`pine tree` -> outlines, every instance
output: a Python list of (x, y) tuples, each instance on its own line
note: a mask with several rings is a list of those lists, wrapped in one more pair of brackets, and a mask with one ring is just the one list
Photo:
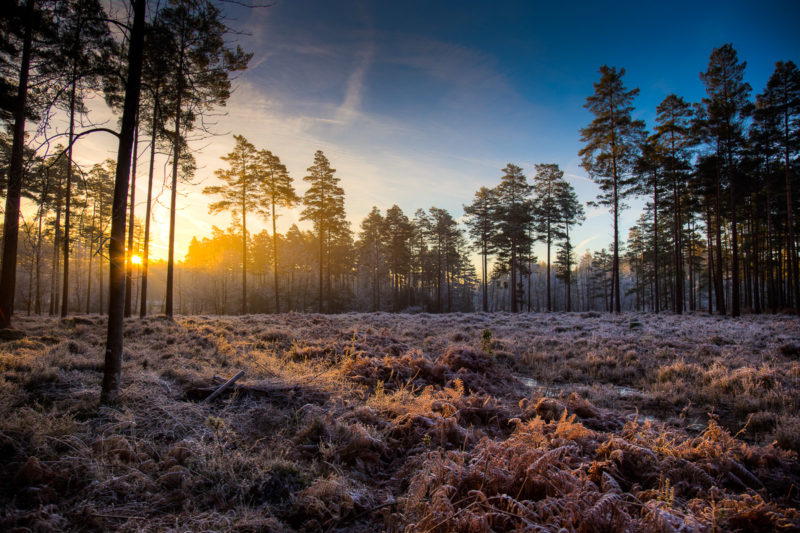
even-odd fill
[(517, 276), (520, 262), (529, 254), (533, 239), (530, 235), (529, 228), (532, 222), (532, 206), (530, 197), (532, 188), (520, 167), (509, 163), (503, 170), (504, 174), (499, 185), (494, 189), (497, 200), (495, 215), (495, 225), (497, 229), (494, 238), (494, 244), (498, 251), (499, 259), (509, 261), (511, 296), (511, 312), (518, 312), (518, 287)]
[(87, 113), (83, 103), (87, 94), (99, 90), (103, 78), (115, 78), (108, 67), (111, 54), (114, 48), (106, 21), (104, 9), (97, 0), (73, 0), (57, 3), (56, 14), (58, 26), (58, 39), (61, 44), (61, 54), (54, 54), (54, 59), (49, 66), (54, 74), (59, 73), (67, 78), (66, 102), (63, 102), (68, 112), (69, 131), (66, 159), (68, 172), (66, 178), (65, 197), (62, 296), (61, 318), (67, 316), (69, 309), (69, 285), (70, 263), (69, 249), (71, 226), (71, 205), (73, 148), (77, 115)]
[(247, 221), (247, 213), (256, 209), (260, 206), (257, 191), (259, 177), (265, 173), (265, 169), (261, 166), (262, 162), (254, 146), (241, 135), (234, 135), (235, 145), (234, 150), (221, 158), (229, 164), (230, 169), (219, 169), (215, 171), (215, 176), (226, 184), (221, 186), (211, 186), (204, 188), (203, 193), (220, 197), (220, 200), (213, 202), (209, 205), (209, 213), (230, 212), (240, 222), (242, 262), (242, 290), (241, 315), (247, 314), (247, 250), (248, 246)]
[(743, 79), (746, 62), (739, 62), (736, 51), (730, 43), (712, 51), (707, 70), (699, 75), (706, 87), (707, 98), (703, 99), (707, 131), (711, 134), (717, 153), (721, 160), (727, 181), (730, 203), (732, 265), (731, 316), (739, 316), (740, 312), (739, 233), (737, 207), (739, 200), (736, 184), (736, 157), (744, 145), (743, 136), (744, 120), (749, 112), (749, 95), (751, 88)]
[(385, 220), (378, 208), (373, 206), (372, 210), (362, 221), (358, 244), (361, 254), (360, 264), (368, 269), (371, 289), (371, 311), (376, 312), (381, 310), (380, 298), (381, 294), (381, 266), (384, 260), (384, 251), (383, 247), (384, 235), (386, 227)]
[(101, 402), (113, 402), (117, 400), (120, 387), (123, 344), (123, 328), (125, 289), (124, 251), (126, 203), (128, 195), (128, 183), (137, 112), (138, 112), (142, 70), (146, 0), (132, 0), (133, 18), (128, 49), (127, 76), (117, 158), (109, 249), (110, 266), (109, 279), (109, 299), (108, 324), (103, 378), (101, 392)]
[(558, 262), (562, 266), (563, 278), (566, 285), (566, 311), (571, 312), (571, 298), (572, 268), (574, 253), (570, 238), (570, 227), (578, 224), (582, 224), (585, 219), (585, 212), (571, 184), (565, 181), (558, 186), (557, 198), (558, 210), (560, 214), (560, 219), (563, 229), (562, 239), (559, 248)]
[(10, 328), (14, 305), (14, 297), (16, 285), (17, 254), (21, 197), (23, 173), (23, 151), (25, 136), (26, 111), (33, 39), (36, 14), (35, 9), (35, 0), (26, 0), (25, 7), (20, 10), (20, 25), (22, 29), (21, 57), (16, 90), (15, 102), (10, 106), (13, 123), (13, 136), (6, 193), (6, 205), (4, 214), (2, 268), (0, 272), (0, 328)]
[(769, 114), (777, 119), (779, 127), (777, 138), (782, 154), (785, 185), (788, 239), (787, 253), (789, 254), (790, 272), (787, 278), (793, 289), (795, 311), (800, 315), (800, 269), (796, 244), (796, 230), (795, 230), (793, 193), (792, 189), (793, 173), (800, 150), (800, 71), (792, 61), (776, 62), (776, 69), (768, 81), (765, 93), (765, 100)]
[(334, 176), (335, 171), (322, 151), (318, 150), (314, 157), (314, 164), (306, 170), (310, 173), (302, 179), (311, 185), (302, 198), (305, 207), (301, 215), (301, 220), (310, 220), (313, 224), (318, 237), (319, 254), (318, 289), (318, 309), (321, 314), (326, 309), (330, 309), (330, 283), (325, 287), (323, 281), (323, 271), (326, 261), (325, 254), (330, 252), (330, 238), (344, 222), (344, 190), (338, 185), (340, 180)]
[(536, 164), (536, 173), (533, 180), (533, 214), (535, 231), (539, 233), (546, 246), (546, 307), (548, 312), (552, 311), (551, 292), (551, 247), (554, 241), (563, 237), (562, 223), (563, 217), (561, 199), (566, 183), (563, 178), (564, 173), (559, 168), (557, 164)]
[(766, 293), (767, 297), (767, 305), (773, 313), (777, 312), (779, 296), (784, 291), (779, 291), (774, 258), (774, 254), (776, 245), (774, 237), (776, 225), (773, 221), (773, 214), (776, 206), (773, 200), (774, 190), (772, 179), (781, 156), (780, 140), (784, 131), (784, 122), (774, 101), (777, 95), (767, 87), (761, 94), (757, 95), (753, 116), (753, 122), (749, 130), (748, 142), (753, 152), (761, 164), (761, 173), (764, 181), (763, 185), (764, 203), (766, 210), (766, 221), (765, 238), (767, 281)]
[(100, 291), (98, 312), (102, 312), (104, 303), (103, 292), (103, 251), (107, 243), (111, 220), (114, 189), (114, 177), (116, 170), (116, 161), (108, 158), (103, 165), (97, 164), (92, 167), (86, 178), (86, 205), (91, 204), (91, 217), (88, 224), (84, 225), (84, 231), (88, 233), (87, 237), (89, 256), (89, 262), (87, 276), (86, 313), (91, 313), (92, 262), (94, 258), (98, 257), (100, 275), (99, 290)]
[(422, 224), (423, 233), (431, 249), (433, 262), (435, 264), (433, 282), (435, 289), (436, 309), (439, 313), (452, 311), (452, 275), (459, 255), (457, 249), (460, 233), (457, 223), (446, 209), (431, 207), (428, 212), (426, 217), (419, 219)]
[(169, 240), (165, 308), (166, 315), (172, 317), (174, 309), (174, 248), (178, 177), (180, 172), (179, 166), (186, 148), (186, 133), (196, 127), (197, 119), (213, 107), (225, 105), (230, 95), (230, 73), (239, 70), (244, 70), (253, 54), (246, 54), (238, 46), (235, 51), (227, 48), (223, 37), (228, 30), (224, 23), (219, 9), (207, 0), (175, 0), (170, 6), (161, 10), (159, 16), (162, 28), (169, 31), (170, 46), (162, 51), (162, 58), (170, 67), (167, 101), (163, 110), (173, 123), (174, 128), (170, 133), (172, 144), (172, 166)]
[(156, 149), (159, 142), (167, 145), (169, 140), (166, 134), (166, 121), (164, 95), (166, 94), (171, 70), (168, 62), (163, 61), (162, 54), (171, 44), (169, 28), (165, 28), (160, 16), (157, 12), (145, 37), (143, 80), (148, 90), (142, 94), (144, 102), (140, 107), (138, 121), (149, 125), (148, 133), (150, 137), (147, 194), (145, 211), (140, 296), (140, 318), (145, 318), (148, 308), (148, 292), (151, 218), (153, 195), (153, 185)]
[(693, 112), (691, 106), (680, 97), (670, 93), (657, 107), (656, 126), (660, 151), (663, 156), (663, 164), (668, 175), (672, 193), (673, 233), (675, 290), (674, 312), (681, 314), (684, 306), (684, 278), (682, 252), (683, 248), (682, 235), (682, 208), (681, 199), (684, 194), (688, 178), (690, 150), (695, 142), (691, 131)]
[(487, 283), (488, 269), (488, 256), (493, 253), (492, 235), (495, 231), (495, 224), (494, 211), (496, 207), (496, 199), (493, 190), (482, 186), (475, 194), (472, 204), (463, 206), (469, 234), (472, 239), (473, 248), (477, 250), (481, 256), (481, 272), (482, 306), (483, 312), (488, 312), (488, 287)]
[(397, 205), (392, 205), (387, 211), (384, 220), (384, 234), (385, 244), (392, 285), (392, 310), (397, 313), (400, 309), (400, 289), (401, 281), (408, 282), (410, 267), (410, 243), (412, 236), (413, 228), (408, 218)]
[(600, 187), (599, 204), (610, 207), (613, 216), (612, 289), (613, 311), (619, 313), (621, 309), (619, 274), (619, 212), (624, 206), (623, 199), (634, 191), (635, 177), (630, 171), (643, 133), (644, 122), (632, 118), (633, 107), (631, 102), (639, 92), (638, 88), (627, 90), (621, 82), (626, 70), (604, 65), (599, 69), (601, 80), (594, 84), (595, 93), (588, 97), (585, 106), (596, 116), (591, 124), (581, 130), (581, 141), (587, 144), (579, 153), (582, 158), (582, 166)]
[(275, 313), (280, 313), (280, 303), (278, 279), (279, 266), (278, 243), (278, 238), (275, 220), (279, 217), (278, 208), (291, 208), (299, 202), (299, 198), (296, 194), (286, 167), (281, 162), (278, 156), (267, 150), (260, 150), (259, 155), (260, 174), (257, 181), (257, 194), (260, 205), (260, 212), (272, 218), (273, 272), (274, 298)]

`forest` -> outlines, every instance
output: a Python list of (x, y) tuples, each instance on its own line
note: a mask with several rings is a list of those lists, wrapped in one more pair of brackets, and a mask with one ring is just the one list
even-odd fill
[[(225, 10), (281, 9), (256, 3), (202, 0), (10, 0), (0, 18), (0, 239), (0, 529), (11, 531), (113, 530), (360, 531), (772, 531), (800, 529), (800, 361), (800, 272), (797, 229), (800, 152), (800, 71), (791, 58), (778, 58), (762, 88), (745, 82), (747, 62), (731, 44), (720, 43), (696, 69), (705, 95), (697, 102), (669, 93), (644, 121), (624, 68), (602, 65), (586, 93), (578, 159), (598, 194), (583, 202), (563, 162), (509, 163), (461, 199), (461, 213), (435, 206), (422, 190), (415, 211), (377, 204), (356, 224), (345, 209), (347, 195), (329, 150), (310, 149), (306, 175), (292, 175), (276, 150), (233, 131), (234, 148), (208, 169), (197, 163), (204, 147), (224, 135), (214, 125), (254, 60)], [(191, 238), (184, 258), (177, 255), (182, 203), (202, 173), (204, 188), (190, 199), (231, 222)], [(612, 240), (599, 250), (581, 249), (574, 236), (597, 208), (610, 213)], [(84, 164), (73, 152), (98, 135), (113, 139), (117, 156)], [(153, 211), (163, 204), (170, 215), (163, 232), (155, 226)], [(629, 229), (620, 221), (629, 204), (642, 211)], [(113, 120), (100, 119), (99, 106), (111, 110)]]
[[(224, 157), (214, 175), (222, 185), (206, 186), (210, 213), (231, 213), (232, 225), (194, 238), (183, 261), (174, 256), (174, 215), (170, 219), (170, 254), (166, 260), (151, 259), (151, 203), (168, 192), (173, 213), (179, 184), (191, 178), (196, 169), (189, 139), (204, 127), (201, 110), (225, 105), (234, 71), (246, 69), (248, 54), (224, 47), (225, 26), (217, 26), (213, 69), (196, 73), (177, 59), (176, 71), (143, 72), (146, 88), (135, 125), (125, 237), (126, 277), (125, 312), (180, 314), (274, 313), (284, 311), (459, 311), (622, 310), (725, 313), (790, 311), (798, 298), (795, 175), (800, 139), (800, 75), (793, 61), (780, 61), (760, 94), (743, 81), (745, 65), (730, 44), (714, 49), (701, 79), (708, 97), (694, 104), (672, 93), (659, 104), (651, 133), (634, 117), (636, 90), (623, 86), (624, 69), (604, 67), (586, 106), (596, 118), (581, 131), (583, 167), (601, 189), (590, 205), (607, 207), (617, 221), (627, 197), (644, 201), (641, 216), (622, 241), (616, 226), (609, 247), (577, 257), (569, 234), (585, 220), (584, 207), (557, 163), (537, 163), (529, 180), (520, 166), (508, 163), (494, 186), (480, 187), (459, 217), (434, 206), (406, 214), (396, 205), (370, 211), (354, 229), (346, 217), (344, 192), (325, 153), (317, 152), (305, 178), (309, 188), (301, 197), (279, 156), (237, 135), (234, 151)], [(6, 217), (17, 218), (14, 282), (5, 281), (9, 310), (35, 314), (106, 313), (110, 297), (106, 287), (117, 164), (112, 158), (83, 169), (71, 161), (70, 147), (83, 135), (107, 134), (102, 127), (73, 130), (90, 119), (82, 99), (99, 92), (113, 108), (120, 108), (123, 96), (118, 74), (125, 61), (110, 29), (101, 25), (89, 35), (76, 34), (83, 63), (53, 67), (54, 49), (39, 48), (30, 67), (34, 82), (25, 119), (37, 119), (34, 140), (21, 147), (20, 195), (12, 178), (13, 106), (6, 106), (2, 139), (2, 180)], [(294, 226), (279, 234), (274, 223), (287, 209), (299, 208), (311, 227)], [(60, 111), (69, 114), (69, 134), (48, 133), (48, 117)], [(14, 102), (13, 62), (6, 56), (5, 101)], [(143, 44), (143, 66), (149, 54), (162, 54), (164, 44), (153, 36)], [(146, 200), (133, 196), (137, 175), (148, 183)], [(272, 227), (255, 233), (247, 227), (248, 215)], [(170, 161), (163, 175), (155, 175), (159, 153)], [(43, 34), (36, 39), (67, 39), (34, 27)], [(186, 94), (170, 94), (182, 79)], [(14, 234), (14, 220), (8, 220), (3, 231)], [(533, 253), (536, 244), (544, 244), (543, 258)], [(55, 12), (52, 17), (80, 16)], [(114, 56), (117, 70), (108, 70)]]

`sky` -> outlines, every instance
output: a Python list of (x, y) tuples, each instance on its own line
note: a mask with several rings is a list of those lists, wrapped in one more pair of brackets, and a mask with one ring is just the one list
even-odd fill
[[(303, 178), (316, 150), (324, 150), (345, 190), (347, 214), (354, 232), (373, 205), (384, 211), (395, 203), (410, 217), (417, 208), (442, 207), (458, 218), (478, 188), (498, 184), (505, 164), (516, 163), (532, 179), (536, 163), (558, 163), (584, 203), (595, 198), (598, 190), (580, 164), (580, 129), (591, 123), (592, 115), (583, 106), (599, 77), (598, 68), (605, 64), (626, 69), (625, 86), (640, 88), (635, 114), (652, 129), (656, 105), (672, 92), (694, 103), (705, 95), (698, 73), (705, 70), (712, 49), (731, 42), (747, 65), (745, 77), (755, 94), (762, 91), (778, 60), (800, 61), (800, 2), (792, 0), (670, 2), (586, 1), (559, 2), (459, 1), (273, 0), (268, 8), (247, 9), (226, 3), (223, 7), (229, 26), (236, 31), (231, 40), (254, 54), (247, 71), (237, 74), (227, 107), (216, 111), (214, 135), (192, 143), (199, 166), (192, 184), (180, 184), (176, 255), (182, 259), (192, 237), (209, 235), (212, 226), (228, 227), (228, 215), (208, 215), (209, 197), (202, 194), (203, 187), (216, 183), (213, 171), (226, 165), (220, 158), (234, 147), (233, 134), (242, 134), (258, 148), (270, 149), (286, 164), (300, 195), (307, 188)], [(612, 239), (611, 217), (606, 208), (587, 208), (587, 222), (573, 233), (578, 254), (608, 246)], [(167, 257), (168, 191), (164, 191), (154, 212), (153, 256)], [(117, 152), (111, 139), (95, 137), (76, 147), (76, 161), (86, 164), (111, 157)], [(622, 217), (621, 239), (638, 217), (643, 203), (634, 199)], [(137, 216), (143, 216), (146, 180), (141, 171), (136, 184)], [(279, 232), (300, 221), (298, 208), (279, 219)], [(95, 100), (96, 116), (114, 123), (108, 111)], [(267, 222), (250, 218), (249, 230), (258, 232)], [(163, 181), (164, 161), (157, 166), (157, 189)], [(143, 140), (139, 169), (146, 169)]]

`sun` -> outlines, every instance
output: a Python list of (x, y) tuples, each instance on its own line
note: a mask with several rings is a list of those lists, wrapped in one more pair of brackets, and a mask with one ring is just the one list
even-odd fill
[(131, 256), (131, 263), (135, 265), (139, 265), (142, 264), (142, 257), (139, 255), (134, 254), (134, 255)]

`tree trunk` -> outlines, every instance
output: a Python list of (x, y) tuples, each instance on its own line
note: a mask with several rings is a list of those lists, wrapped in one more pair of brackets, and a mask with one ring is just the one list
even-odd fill
[(180, 129), (184, 83), (184, 65), (185, 43), (182, 38), (180, 49), (180, 63), (178, 68), (177, 91), (177, 96), (175, 108), (175, 130), (173, 142), (173, 158), (170, 217), (168, 259), (166, 285), (165, 313), (168, 317), (173, 318), (174, 298), (174, 249), (177, 190), (178, 168), (181, 150), (181, 140)]
[(276, 221), (276, 208), (273, 194), (272, 207), (272, 224), (273, 232), (272, 236), (273, 246), (274, 270), (273, 280), (274, 288), (275, 314), (280, 313), (279, 285), (278, 282), (278, 268), (279, 263), (278, 258), (277, 240)]
[(566, 311), (571, 313), (571, 248), (569, 236), (569, 223), (565, 224), (566, 248), (566, 282), (567, 286), (566, 291)]
[(785, 178), (787, 209), (787, 226), (789, 238), (788, 257), (788, 267), (790, 271), (788, 278), (793, 289), (793, 303), (796, 313), (800, 315), (800, 270), (798, 266), (798, 261), (796, 247), (796, 237), (793, 216), (793, 204), (792, 197), (789, 143), (789, 131), (788, 127), (789, 121), (788, 113), (789, 107), (787, 103), (784, 107), (784, 156)]
[(128, 194), (128, 184), (136, 118), (139, 102), (143, 53), (146, 0), (133, 0), (133, 9), (134, 19), (130, 37), (128, 56), (128, 74), (118, 149), (109, 250), (109, 285), (108, 328), (104, 370), (101, 394), (101, 402), (116, 402), (119, 394), (123, 345), (123, 320), (125, 296), (124, 246), (126, 205)]
[(719, 167), (717, 164), (716, 175), (716, 199), (715, 218), (716, 258), (714, 288), (717, 312), (721, 315), (726, 314), (725, 298), (723, 284), (722, 248), (721, 235), (721, 222), (720, 218), (721, 212), (721, 180)]
[(516, 243), (512, 241), (511, 259), (510, 272), (510, 282), (511, 313), (518, 313), (517, 300), (516, 271), (517, 270), (516, 261)]
[[(35, 304), (34, 311), (36, 315), (41, 315), (41, 260), (42, 238), (42, 227), (44, 215), (44, 211), (40, 210), (38, 223), (37, 238), (35, 257)], [(49, 175), (48, 177), (48, 186), (49, 184)]]
[(767, 285), (767, 304), (773, 314), (777, 312), (777, 305), (775, 291), (773, 256), (772, 223), (772, 211), (770, 174), (769, 163), (767, 158), (765, 173), (766, 177), (765, 189), (766, 193), (766, 219), (767, 223), (766, 236), (766, 253)]
[(86, 309), (86, 314), (91, 313), (91, 298), (92, 276), (92, 265), (94, 253), (93, 254), (94, 244), (94, 227), (95, 219), (94, 206), (93, 209), (91, 228), (91, 232), (88, 241), (88, 271), (87, 276)]
[[(247, 306), (247, 240), (246, 217), (246, 187), (243, 187), (242, 192), (242, 305), (241, 314), (246, 316), (248, 307)], [(246, 178), (243, 177), (243, 183)]]
[(682, 228), (680, 198), (678, 191), (678, 183), (674, 168), (672, 168), (673, 178), (673, 197), (674, 257), (675, 279), (675, 294), (674, 311), (678, 314), (682, 314), (684, 306), (684, 281), (682, 255)]
[(60, 229), (61, 225), (62, 187), (60, 172), (59, 177), (56, 199), (56, 213), (52, 259), (51, 278), (50, 282), (51, 286), (50, 291), (51, 293), (49, 305), (49, 315), (52, 316), (57, 312), (58, 306), (58, 298), (59, 292), (58, 279), (60, 260), (60, 241), (61, 233)]
[(483, 312), (488, 312), (488, 287), (487, 270), (488, 266), (487, 255), (487, 248), (486, 237), (483, 241), (482, 252), (482, 306)]
[(130, 210), (127, 243), (126, 266), (125, 293), (125, 301), (124, 316), (128, 318), (131, 314), (132, 300), (132, 276), (133, 266), (132, 262), (133, 248), (134, 225), (135, 205), (135, 190), (137, 166), (138, 148), (138, 116), (134, 131), (134, 136), (132, 162), (130, 188)]
[(732, 163), (732, 158), (729, 148), (727, 156), (728, 162), (727, 168), (729, 183), (731, 210), (732, 244), (732, 287), (731, 310), (731, 316), (736, 317), (740, 316), (740, 281), (739, 262), (738, 239), (737, 216), (736, 196)]
[(547, 310), (548, 312), (552, 312), (551, 291), (551, 227), (549, 215), (547, 221), (546, 247), (547, 259), (546, 286), (547, 296), (546, 294)]
[(320, 219), (319, 226), (320, 224), (319, 235), (319, 265), (318, 280), (319, 284), (318, 289), (318, 311), (321, 315), (323, 312), (323, 255), (324, 237), (324, 233), (322, 227), (323, 222)]
[(653, 194), (654, 208), (653, 212), (654, 256), (654, 310), (655, 313), (659, 313), (661, 308), (660, 301), (659, 274), (659, 248), (658, 209), (658, 187), (656, 174), (654, 172), (653, 177)]
[(6, 204), (3, 235), (3, 252), (2, 271), (0, 275), (0, 328), (10, 328), (14, 305), (20, 208), (23, 173), (25, 118), (25, 110), (27, 103), (27, 92), (32, 45), (34, 0), (27, 0), (25, 11), (25, 29), (17, 95), (15, 103), (12, 147), (6, 196)]
[(157, 104), (159, 95), (157, 88), (154, 95), (154, 106), (151, 127), (151, 139), (150, 156), (148, 176), (148, 188), (146, 204), (145, 225), (141, 281), (140, 314), (140, 318), (144, 318), (147, 314), (148, 294), (149, 250), (150, 223), (151, 217), (153, 180), (154, 174), (154, 164), (155, 148), (157, 136)]

